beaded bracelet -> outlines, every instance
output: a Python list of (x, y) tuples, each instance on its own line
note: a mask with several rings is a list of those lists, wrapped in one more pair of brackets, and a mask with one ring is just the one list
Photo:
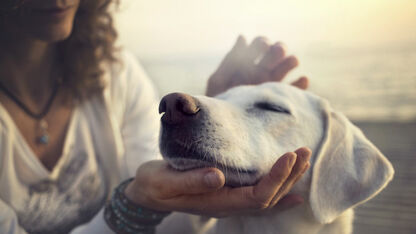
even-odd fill
[(111, 200), (107, 202), (104, 213), (104, 217), (106, 222), (112, 230), (117, 233), (124, 234), (129, 234), (133, 233), (138, 234), (151, 234), (155, 233), (155, 228), (165, 217), (172, 212), (166, 212), (158, 211), (143, 207), (137, 204), (136, 204), (125, 196), (124, 191), (127, 186), (133, 179), (133, 177), (121, 183), (113, 192)]

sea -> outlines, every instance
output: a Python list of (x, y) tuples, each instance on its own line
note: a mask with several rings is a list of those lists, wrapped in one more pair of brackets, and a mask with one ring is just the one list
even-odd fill
[[(410, 122), (416, 120), (416, 48), (407, 46), (392, 48), (387, 47), (379, 48), (334, 48), (328, 47), (316, 48), (295, 52), (300, 62), (300, 66), (288, 75), (285, 82), (290, 82), (303, 74), (310, 78), (310, 91), (329, 100), (334, 109), (342, 112), (354, 121), (401, 122)], [(204, 94), (207, 80), (222, 60), (223, 54), (216, 55), (199, 54), (190, 56), (179, 55), (160, 58), (146, 58), (138, 57), (148, 74), (154, 82), (160, 96), (173, 92), (183, 92), (195, 95)]]

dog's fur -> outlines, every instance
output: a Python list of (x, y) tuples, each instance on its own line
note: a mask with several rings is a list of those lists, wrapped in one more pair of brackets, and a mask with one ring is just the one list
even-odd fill
[[(383, 189), (392, 178), (394, 172), (391, 164), (372, 143), (368, 141), (361, 131), (351, 123), (341, 114), (333, 111), (326, 100), (310, 93), (290, 86), (278, 83), (267, 83), (257, 86), (243, 86), (235, 88), (214, 98), (196, 96), (200, 110), (200, 118), (188, 128), (181, 128), (179, 135), (162, 127), (161, 138), (161, 151), (165, 159), (176, 169), (183, 170), (207, 166), (216, 166), (225, 172), (226, 184), (231, 186), (250, 185), (254, 184), (269, 171), (279, 156), (303, 146), (307, 146), (312, 150), (311, 167), (298, 183), (293, 188), (291, 192), (302, 195), (305, 199), (305, 203), (297, 207), (285, 211), (253, 216), (238, 216), (219, 219), (209, 231), (213, 233), (233, 234), (278, 233), (290, 234), (321, 233), (352, 233), (353, 212), (352, 208), (370, 199)], [(204, 231), (201, 225), (196, 231)], [(193, 157), (183, 158), (189, 154)], [(177, 147), (172, 152), (171, 147)]]

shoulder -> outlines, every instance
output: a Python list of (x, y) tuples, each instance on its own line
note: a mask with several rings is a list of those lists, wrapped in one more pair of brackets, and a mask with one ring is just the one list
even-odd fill
[(112, 111), (120, 122), (121, 122), (126, 112), (130, 110), (136, 110), (156, 103), (158, 99), (158, 95), (151, 80), (148, 76), (136, 57), (131, 53), (127, 51), (121, 51), (118, 55), (119, 61), (106, 68), (104, 79), (106, 83), (105, 94), (109, 105)]
[(147, 75), (145, 71), (139, 62), (136, 56), (131, 53), (127, 51), (121, 51), (118, 55), (119, 61), (113, 64), (106, 69), (105, 81), (108, 89), (110, 89), (112, 93), (116, 91), (123, 92), (130, 90), (128, 89), (136, 88), (136, 89), (141, 87), (141, 89), (147, 88), (151, 88), (152, 93), (156, 94), (156, 93), (153, 87), (153, 84)]

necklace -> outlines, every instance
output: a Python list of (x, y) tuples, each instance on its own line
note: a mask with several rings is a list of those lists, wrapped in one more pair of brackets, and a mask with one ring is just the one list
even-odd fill
[(9, 90), (0, 82), (0, 90), (4, 92), (8, 97), (11, 100), (16, 103), (16, 105), (22, 109), (26, 114), (32, 118), (37, 120), (38, 122), (38, 128), (40, 133), (36, 140), (37, 143), (40, 144), (47, 145), (49, 142), (48, 124), (46, 120), (44, 118), (47, 114), (49, 111), (54, 99), (55, 99), (59, 86), (59, 81), (55, 84), (51, 95), (47, 101), (46, 105), (44, 107), (40, 113), (36, 113), (32, 111), (15, 95)]

